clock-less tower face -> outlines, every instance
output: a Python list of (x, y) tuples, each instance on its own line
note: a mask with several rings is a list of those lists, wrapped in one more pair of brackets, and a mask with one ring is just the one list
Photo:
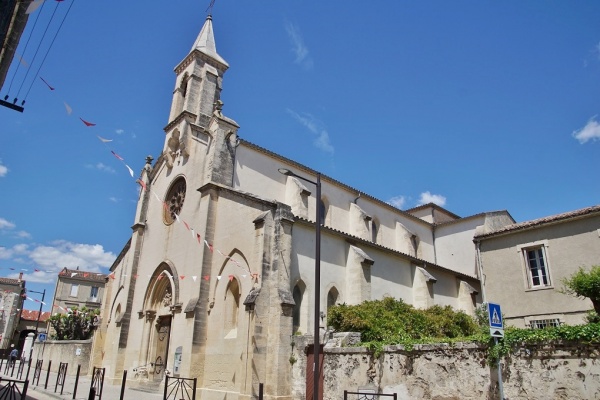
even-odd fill
[(172, 224), (176, 219), (176, 215), (179, 215), (183, 206), (186, 194), (186, 180), (182, 177), (178, 177), (175, 181), (171, 186), (166, 197), (165, 201), (164, 218), (164, 222), (168, 225)]

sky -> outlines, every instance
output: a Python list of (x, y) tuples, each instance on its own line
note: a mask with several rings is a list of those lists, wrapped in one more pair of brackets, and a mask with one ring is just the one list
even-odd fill
[[(45, 310), (50, 310), (57, 273), (65, 267), (105, 273), (131, 235), (139, 186), (134, 182), (148, 155), (157, 159), (162, 150), (175, 81), (174, 67), (187, 56), (210, 10), (218, 52), (231, 65), (223, 79), (223, 113), (240, 124), (239, 135), (244, 139), (282, 155), (402, 209), (433, 202), (461, 216), (505, 209), (519, 222), (600, 204), (600, 22), (600, 4), (597, 0), (563, 1), (385, 1), (217, 0), (209, 11), (210, 0), (136, 1), (46, 1), (31, 16), (0, 96), (27, 100), (23, 114), (0, 106), (0, 276), (16, 278), (23, 271), (27, 289), (46, 292)], [(40, 303), (26, 300), (26, 309), (37, 309)]]

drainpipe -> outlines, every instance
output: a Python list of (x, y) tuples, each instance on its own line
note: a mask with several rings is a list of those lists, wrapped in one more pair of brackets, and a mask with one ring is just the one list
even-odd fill
[(483, 303), (485, 304), (487, 303), (487, 299), (485, 287), (485, 277), (483, 273), (483, 268), (481, 258), (480, 246), (480, 242), (479, 240), (475, 240), (476, 250), (476, 257), (479, 277), (480, 279), (482, 294)]

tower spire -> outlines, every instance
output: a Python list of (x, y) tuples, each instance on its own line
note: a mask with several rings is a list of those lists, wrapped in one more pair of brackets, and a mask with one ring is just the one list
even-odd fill
[(212, 24), (212, 16), (208, 15), (202, 28), (192, 48), (192, 51), (198, 50), (206, 55), (223, 64), (228, 67), (227, 62), (217, 53)]

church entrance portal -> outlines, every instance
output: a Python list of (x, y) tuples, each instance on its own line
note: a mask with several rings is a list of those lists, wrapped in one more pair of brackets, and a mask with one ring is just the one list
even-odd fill
[(152, 368), (153, 377), (153, 381), (158, 382), (162, 381), (167, 363), (169, 347), (171, 323), (172, 316), (160, 316), (155, 325), (154, 355), (154, 359), (152, 362), (153, 370)]

